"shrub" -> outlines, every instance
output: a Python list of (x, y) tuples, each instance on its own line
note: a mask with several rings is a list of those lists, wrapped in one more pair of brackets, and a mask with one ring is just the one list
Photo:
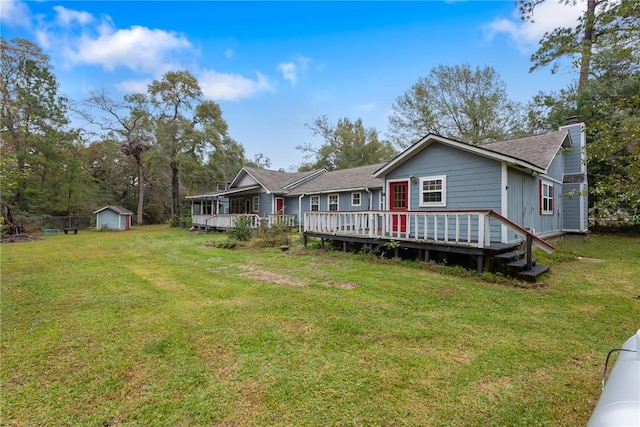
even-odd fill
[(253, 231), (251, 227), (252, 221), (252, 216), (241, 216), (235, 219), (234, 227), (229, 231), (229, 235), (230, 239), (234, 239), (240, 241), (249, 241), (252, 237)]

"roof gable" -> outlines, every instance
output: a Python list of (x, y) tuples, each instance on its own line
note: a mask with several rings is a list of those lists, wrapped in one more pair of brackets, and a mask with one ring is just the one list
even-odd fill
[(381, 177), (400, 166), (408, 160), (434, 143), (439, 143), (498, 161), (502, 161), (540, 173), (545, 173), (561, 146), (570, 146), (571, 142), (569, 134), (565, 129), (540, 135), (535, 135), (521, 138), (478, 145), (473, 145), (433, 134), (429, 134), (408, 148), (374, 173), (374, 177)]
[(298, 181), (303, 182), (307, 179), (313, 178), (313, 176), (321, 174), (325, 170), (317, 170), (309, 172), (286, 172), (263, 169), (245, 166), (239, 171), (230, 184), (230, 189), (250, 185), (253, 183), (257, 184), (264, 188), (269, 193), (287, 193), (285, 189), (295, 186)]

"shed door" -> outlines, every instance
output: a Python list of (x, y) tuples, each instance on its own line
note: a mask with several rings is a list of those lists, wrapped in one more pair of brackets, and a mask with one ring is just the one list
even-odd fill
[[(403, 181), (401, 182), (395, 182), (389, 183), (389, 206), (391, 211), (402, 211), (406, 212), (408, 209), (408, 181)], [(401, 215), (391, 215), (392, 224), (391, 225), (392, 232), (406, 232), (406, 228), (407, 216), (403, 214)]]

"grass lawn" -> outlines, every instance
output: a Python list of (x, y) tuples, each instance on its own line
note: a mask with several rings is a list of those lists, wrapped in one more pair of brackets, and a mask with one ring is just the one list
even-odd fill
[(200, 234), (165, 226), (145, 226), (126, 232), (81, 232), (77, 235), (53, 235), (36, 242), (1, 245), (1, 425), (262, 425), (452, 425), (482, 426), (543, 425), (574, 426), (585, 425), (600, 394), (600, 377), (606, 353), (628, 339), (640, 326), (640, 252), (640, 238), (596, 234), (587, 240), (560, 241), (543, 288), (525, 289), (420, 267), (415, 263), (376, 261), (358, 255), (302, 249), (298, 241), (287, 253), (276, 249), (218, 250), (207, 243), (225, 236)]

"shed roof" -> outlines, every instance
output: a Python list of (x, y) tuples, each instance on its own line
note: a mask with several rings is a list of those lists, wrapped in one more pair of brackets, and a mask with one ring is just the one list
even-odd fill
[(325, 173), (295, 188), (295, 190), (290, 192), (291, 195), (322, 193), (340, 191), (367, 189), (377, 189), (383, 187), (383, 180), (372, 176), (375, 171), (382, 167), (385, 163), (376, 164), (346, 169), (331, 171)]
[(94, 212), (94, 214), (96, 214), (102, 211), (106, 210), (110, 210), (120, 215), (131, 215), (134, 213), (133, 212), (121, 206), (110, 205), (102, 208)]

